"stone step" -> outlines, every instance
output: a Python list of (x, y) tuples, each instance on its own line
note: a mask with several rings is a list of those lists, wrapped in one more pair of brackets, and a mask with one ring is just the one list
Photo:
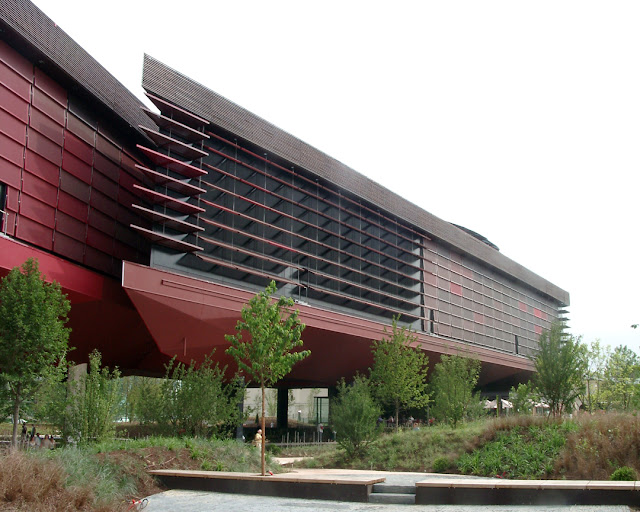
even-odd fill
[(384, 493), (374, 492), (369, 495), (369, 503), (386, 504), (390, 504), (415, 505), (415, 494)]
[(415, 485), (398, 485), (382, 483), (378, 483), (373, 485), (373, 493), (381, 493), (404, 494), (416, 494), (416, 489)]

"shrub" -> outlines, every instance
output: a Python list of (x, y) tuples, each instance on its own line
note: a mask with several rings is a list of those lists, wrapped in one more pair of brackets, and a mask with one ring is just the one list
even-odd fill
[(636, 471), (632, 468), (627, 466), (623, 466), (615, 470), (611, 475), (610, 480), (617, 481), (633, 481), (637, 480), (637, 475)]
[(331, 405), (331, 421), (337, 433), (337, 444), (344, 449), (348, 458), (365, 451), (367, 446), (378, 436), (380, 430), (377, 426), (377, 418), (381, 415), (381, 410), (372, 397), (368, 378), (357, 375), (352, 384), (348, 386), (343, 380), (338, 387), (338, 396)]
[(443, 473), (448, 470), (451, 466), (451, 463), (448, 458), (444, 457), (439, 457), (434, 460), (433, 465), (433, 471), (437, 473)]

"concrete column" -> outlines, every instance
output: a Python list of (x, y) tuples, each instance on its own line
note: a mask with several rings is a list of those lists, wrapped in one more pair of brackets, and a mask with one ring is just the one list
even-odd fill
[(288, 428), (288, 388), (277, 388), (277, 429), (284, 429)]

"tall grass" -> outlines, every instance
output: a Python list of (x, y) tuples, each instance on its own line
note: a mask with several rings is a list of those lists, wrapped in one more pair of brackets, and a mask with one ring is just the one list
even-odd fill
[(571, 433), (568, 437), (566, 445), (555, 464), (556, 473), (560, 476), (573, 479), (608, 479), (616, 469), (625, 466), (635, 469), (640, 474), (640, 418), (630, 414), (609, 414), (585, 415), (581, 416), (575, 421), (581, 430)]

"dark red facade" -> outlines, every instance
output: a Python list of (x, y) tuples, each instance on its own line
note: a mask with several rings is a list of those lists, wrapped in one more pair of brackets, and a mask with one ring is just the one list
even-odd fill
[(495, 246), (420, 209), (346, 167), (151, 58), (146, 56), (143, 85), (159, 112), (145, 107), (30, 2), (12, 0), (0, 6), (0, 206), (3, 210), (0, 244), (0, 274), (35, 255), (48, 278), (59, 281), (72, 300), (72, 359), (83, 362), (91, 350), (98, 347), (106, 364), (119, 366), (126, 372), (159, 374), (170, 357), (198, 361), (215, 349), (217, 359), (235, 369), (224, 353), (224, 335), (232, 332), (243, 304), (273, 278), (280, 292), (296, 297), (305, 329), (304, 340), (313, 355), (295, 368), (286, 385), (323, 387), (371, 366), (370, 340), (382, 339), (393, 315), (414, 328), (421, 346), (434, 362), (442, 353), (464, 353), (483, 362), (482, 385), (503, 388), (527, 377), (533, 369), (528, 356), (536, 352), (538, 334), (560, 316), (569, 294), (500, 254)]

